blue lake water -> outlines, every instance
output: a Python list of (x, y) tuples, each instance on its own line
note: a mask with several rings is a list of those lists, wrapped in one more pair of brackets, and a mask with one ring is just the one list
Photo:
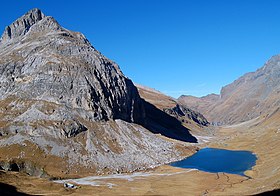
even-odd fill
[(170, 165), (176, 167), (187, 168), (191, 168), (214, 173), (223, 172), (227, 173), (243, 175), (246, 170), (250, 170), (256, 163), (257, 158), (256, 155), (249, 151), (236, 151), (220, 149), (210, 148), (203, 148), (193, 155), (183, 160), (171, 163)]

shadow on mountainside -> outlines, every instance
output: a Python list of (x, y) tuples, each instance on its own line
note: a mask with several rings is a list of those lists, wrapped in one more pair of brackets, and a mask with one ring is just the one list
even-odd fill
[(273, 190), (261, 193), (254, 195), (257, 196), (266, 196), (275, 195), (279, 195), (280, 193), (280, 189), (277, 189)]
[(188, 129), (182, 125), (180, 121), (179, 121), (174, 117), (173, 117), (162, 111), (153, 105), (143, 100), (144, 108), (145, 106), (146, 117), (145, 122), (140, 124), (143, 126), (147, 129), (156, 134), (160, 134), (169, 138), (170, 138), (186, 142), (197, 143), (197, 139), (193, 136), (190, 134), (189, 129)]
[(7, 182), (14, 181), (15, 178), (9, 178), (10, 176), (6, 174), (7, 173), (0, 170), (0, 195), (7, 196), (31, 196), (28, 194), (24, 194), (26, 193), (19, 192), (15, 186), (4, 183), (3, 181)]
[(29, 195), (24, 193), (18, 192), (16, 187), (11, 185), (0, 182), (0, 195), (11, 196), (31, 196)]

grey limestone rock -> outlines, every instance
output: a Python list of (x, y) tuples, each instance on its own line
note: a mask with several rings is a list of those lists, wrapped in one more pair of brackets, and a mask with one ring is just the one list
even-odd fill
[(210, 124), (205, 117), (201, 114), (182, 105), (177, 104), (174, 108), (168, 108), (164, 109), (165, 112), (172, 116), (177, 117), (175, 118), (179, 119), (184, 122), (184, 118), (192, 119), (195, 122), (200, 125), (204, 126), (208, 126)]
[(0, 49), (1, 61), (0, 73), (1, 81), (1, 86), (0, 90), (2, 100), (14, 94), (23, 99), (32, 99), (48, 101), (67, 106), (68, 108), (75, 109), (76, 113), (90, 120), (96, 120), (121, 119), (132, 122), (137, 122), (144, 113), (141, 109), (141, 102), (137, 91), (132, 82), (122, 74), (118, 66), (93, 48), (82, 34), (69, 31), (61, 27), (52, 17), (44, 16), (41, 11), (37, 9), (33, 9), (8, 27), (11, 31), (5, 30), (3, 35)]
[(38, 9), (33, 9), (7, 27), (1, 37), (0, 48), (0, 125), (1, 132), (0, 141), (0, 148), (14, 144), (21, 145), (27, 141), (36, 145), (48, 154), (66, 159), (70, 168), (77, 164), (85, 168), (95, 167), (97, 171), (101, 171), (105, 168), (122, 171), (133, 170), (169, 162), (181, 158), (179, 151), (175, 149), (174, 144), (159, 138), (138, 124), (145, 124), (146, 114), (143, 102), (131, 80), (124, 76), (117, 64), (108, 59), (95, 49), (81, 33), (73, 32), (61, 27), (55, 19), (45, 15)]
[(4, 32), (1, 38), (1, 42), (4, 43), (16, 38), (24, 35), (28, 32), (32, 25), (33, 25), (44, 18), (46, 16), (38, 9), (36, 8), (31, 10), (23, 16), (14, 22), (10, 25), (6, 27)]

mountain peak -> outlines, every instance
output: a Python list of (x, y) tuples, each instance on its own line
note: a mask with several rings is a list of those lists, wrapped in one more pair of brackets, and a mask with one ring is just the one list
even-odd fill
[(40, 9), (36, 8), (34, 8), (30, 10), (23, 16), (28, 16), (32, 18), (34, 15), (36, 17), (37, 15), (40, 19), (41, 16), (41, 18), (45, 17), (45, 16)]
[(25, 14), (10, 25), (6, 27), (4, 32), (1, 38), (1, 43), (6, 42), (12, 39), (25, 35), (33, 25), (40, 21), (44, 18), (46, 17), (41, 11), (40, 9), (36, 8), (33, 9), (29, 11)]

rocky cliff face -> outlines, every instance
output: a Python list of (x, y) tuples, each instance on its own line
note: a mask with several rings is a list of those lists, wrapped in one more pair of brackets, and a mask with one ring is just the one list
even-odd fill
[(45, 18), (45, 16), (40, 10), (36, 9), (34, 9), (24, 15), (24, 16), (17, 20), (13, 23), (11, 25), (7, 26), (1, 38), (2, 43), (5, 43), (13, 39), (20, 38), (18, 37), (24, 36), (35, 23), (38, 22), (44, 18)]
[[(75, 113), (71, 112), (63, 117), (65, 119), (69, 118), (66, 116), (80, 115), (89, 120), (96, 120), (121, 119), (131, 122), (136, 122), (143, 118), (144, 112), (141, 102), (136, 89), (130, 80), (124, 77), (117, 65), (106, 58), (93, 48), (82, 34), (69, 31), (63, 28), (51, 17), (44, 16), (39, 9), (34, 9), (7, 27), (1, 39), (1, 66), (0, 70), (1, 78), (1, 100), (16, 94), (19, 98), (26, 99), (33, 99), (65, 105), (66, 107), (75, 109)], [(59, 118), (58, 110), (55, 110), (53, 115)]]
[(170, 108), (164, 109), (165, 112), (170, 115), (175, 117), (180, 120), (180, 121), (185, 122), (186, 119), (190, 119), (195, 122), (199, 125), (204, 126), (208, 126), (209, 124), (209, 123), (205, 117), (201, 114), (195, 111), (181, 105), (177, 104), (174, 108)]
[(180, 97), (180, 102), (201, 112), (208, 119), (216, 124), (232, 124), (246, 121), (257, 117), (264, 114), (269, 114), (271, 113), (280, 107), (280, 102), (279, 98), (280, 94), (280, 55), (276, 55), (266, 62), (264, 66), (256, 71), (257, 72), (248, 73), (221, 89), (221, 95), (211, 99), (207, 96), (202, 98), (196, 98), (200, 104), (200, 106), (188, 97), (184, 96)]
[[(16, 152), (2, 155), (1, 159), (11, 160), (17, 157), (16, 161), (29, 160), (33, 161), (49, 173), (59, 175), (72, 173), (86, 171), (81, 168), (87, 168), (92, 171), (124, 171), (133, 170), (170, 161), (180, 157), (173, 144), (158, 138), (149, 131), (138, 124), (149, 127), (146, 115), (145, 102), (140, 98), (136, 88), (131, 81), (123, 75), (117, 64), (108, 59), (95, 49), (81, 33), (73, 32), (61, 27), (55, 19), (44, 15), (39, 9), (33, 9), (17, 20), (6, 28), (1, 38), (0, 45), (0, 148)], [(62, 164), (58, 167), (53, 167), (51, 162), (42, 162), (45, 156), (51, 158)], [(43, 157), (35, 160), (34, 156)], [(192, 137), (188, 134), (185, 138)]]

